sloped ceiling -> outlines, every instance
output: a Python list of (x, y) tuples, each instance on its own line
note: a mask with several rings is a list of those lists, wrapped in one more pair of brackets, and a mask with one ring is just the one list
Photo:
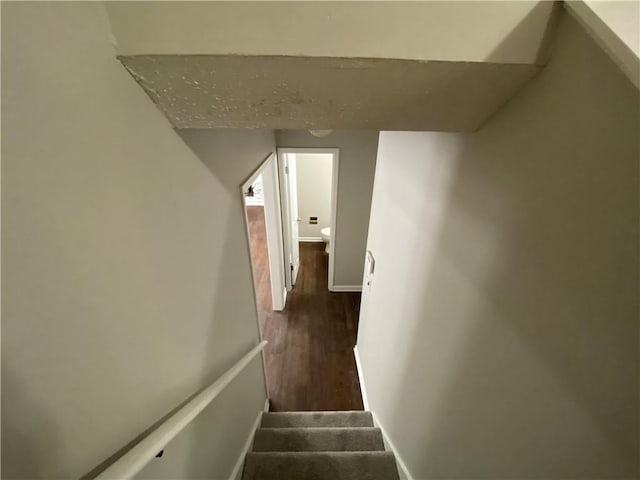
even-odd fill
[(414, 61), (408, 60), (270, 56), (202, 55), (137, 55), (118, 57), (176, 128), (221, 128), (320, 129), (422, 130), (441, 131), (474, 131), (495, 111), (532, 78), (541, 67), (536, 65), (477, 62)]
[(559, 10), (557, 2), (526, 0), (519, 2), (472, 1), (374, 2), (106, 2), (118, 57), (176, 128), (357, 129), (459, 131), (475, 131), (538, 72), (547, 59)]

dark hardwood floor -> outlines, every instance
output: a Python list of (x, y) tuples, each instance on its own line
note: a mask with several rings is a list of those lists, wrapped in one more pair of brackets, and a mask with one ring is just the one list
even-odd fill
[(296, 285), (288, 295), (286, 309), (282, 312), (274, 312), (271, 308), (269, 267), (264, 224), (264, 212), (262, 207), (247, 207), (250, 228), (252, 257), (263, 338), (269, 342), (265, 350), (269, 394), (271, 402), (271, 411), (352, 410), (362, 410), (363, 406), (353, 351), (357, 333), (360, 298), (360, 293), (343, 293), (329, 292), (327, 288), (328, 260), (323, 243), (300, 243), (301, 264)]
[(246, 206), (249, 223), (250, 246), (259, 314), (262, 319), (263, 313), (272, 311), (271, 287), (268, 253), (266, 239), (266, 232), (264, 212), (264, 207), (260, 206)]

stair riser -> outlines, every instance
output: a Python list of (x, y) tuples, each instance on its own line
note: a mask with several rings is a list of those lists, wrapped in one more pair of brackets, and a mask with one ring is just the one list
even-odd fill
[(340, 452), (292, 453), (260, 453), (252, 452), (247, 455), (243, 480), (277, 480), (300, 479), (327, 480), (399, 480), (397, 468), (393, 454), (389, 452), (372, 452), (366, 453)]
[(360, 411), (356, 412), (302, 412), (280, 413), (264, 413), (261, 425), (264, 428), (293, 428), (316, 427), (373, 427), (373, 421), (370, 412), (365, 412)]
[(259, 429), (256, 433), (253, 446), (253, 451), (260, 452), (345, 451), (384, 451), (384, 446), (380, 430), (375, 428), (275, 428), (273, 429)]

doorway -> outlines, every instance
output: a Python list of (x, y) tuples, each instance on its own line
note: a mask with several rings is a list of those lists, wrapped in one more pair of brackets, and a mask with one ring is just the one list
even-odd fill
[(266, 315), (273, 311), (281, 311), (285, 308), (287, 291), (285, 285), (285, 280), (282, 232), (282, 226), (276, 156), (272, 153), (245, 181), (241, 186), (251, 263), (258, 316), (261, 322), (261, 329)]
[(328, 290), (333, 291), (334, 281), (336, 224), (337, 212), (337, 192), (339, 161), (339, 148), (278, 148), (278, 166), (282, 212), (285, 284), (287, 290), (291, 291), (296, 283), (300, 266), (300, 242), (324, 243), (326, 246), (324, 250), (328, 257), (328, 273), (327, 282)]
[[(363, 410), (363, 405), (353, 353), (357, 332), (360, 292), (333, 292), (328, 283), (333, 280), (333, 264), (330, 260), (336, 248), (329, 239), (329, 254), (319, 232), (324, 228), (335, 229), (338, 149), (278, 149), (278, 158), (272, 154), (242, 185), (244, 208), (261, 337), (268, 342), (264, 350), (265, 372), (271, 411)], [(304, 196), (322, 184), (326, 192), (320, 195), (328, 205), (308, 207)], [(283, 308), (278, 312), (275, 307), (277, 300)], [(275, 286), (279, 274), (280, 286)]]

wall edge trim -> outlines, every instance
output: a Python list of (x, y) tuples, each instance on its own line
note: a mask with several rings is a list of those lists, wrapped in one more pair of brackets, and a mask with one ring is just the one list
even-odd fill
[(246, 441), (240, 454), (229, 477), (229, 480), (239, 480), (243, 472), (243, 468), (246, 455), (250, 450), (252, 446), (256, 430), (259, 428), (262, 418), (263, 413), (269, 411), (270, 401), (267, 396), (262, 411), (258, 412), (257, 416), (252, 426)]
[(386, 450), (393, 452), (400, 477), (401, 480), (415, 480), (415, 477), (412, 476), (407, 466), (401, 457), (398, 452), (386, 431), (384, 427), (380, 422), (374, 411), (371, 411), (373, 419), (374, 426), (380, 429), (385, 447)]
[(367, 396), (362, 367), (359, 354), (358, 347), (359, 346), (355, 345), (353, 350), (355, 359), (358, 378), (361, 394), (364, 408), (365, 412), (370, 410)]
[(361, 394), (365, 411), (370, 411), (372, 415), (374, 426), (380, 429), (386, 450), (393, 452), (395, 457), (399, 475), (401, 480), (414, 480), (414, 479), (398, 452), (383, 426), (374, 412), (370, 410), (363, 373), (362, 365), (357, 345), (353, 348), (357, 372)]

